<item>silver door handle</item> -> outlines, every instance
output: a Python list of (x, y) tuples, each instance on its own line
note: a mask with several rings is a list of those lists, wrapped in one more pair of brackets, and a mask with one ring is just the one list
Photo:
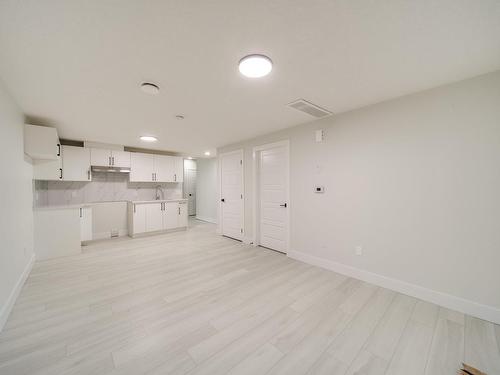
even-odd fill
[(280, 204), (281, 207), (285, 207), (286, 208), (287, 207), (287, 203), (283, 203), (285, 204)]

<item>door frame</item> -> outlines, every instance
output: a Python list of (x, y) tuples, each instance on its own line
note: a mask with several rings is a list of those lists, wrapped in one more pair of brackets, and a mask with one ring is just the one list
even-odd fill
[(241, 166), (241, 187), (242, 203), (242, 207), (241, 228), (243, 229), (243, 233), (241, 233), (241, 241), (245, 243), (245, 188), (244, 184), (245, 178), (244, 179), (245, 173), (244, 149), (238, 149), (233, 151), (222, 153), (219, 154), (218, 161), (218, 178), (219, 192), (218, 196), (219, 222), (219, 234), (223, 235), (223, 223), (222, 196), (222, 157), (236, 154), (240, 154)]
[(253, 160), (253, 240), (254, 246), (260, 246), (260, 169), (260, 152), (266, 150), (278, 147), (285, 147), (287, 154), (287, 163), (286, 167), (287, 173), (287, 197), (286, 226), (287, 226), (286, 243), (286, 255), (290, 250), (290, 171), (290, 150), (289, 139), (281, 141), (260, 145), (253, 148), (252, 156)]

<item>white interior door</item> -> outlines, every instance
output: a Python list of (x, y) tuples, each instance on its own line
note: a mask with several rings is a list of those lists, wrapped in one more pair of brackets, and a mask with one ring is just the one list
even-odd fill
[(243, 238), (243, 178), (242, 151), (220, 155), (221, 188), (221, 227), (223, 235), (240, 240)]
[(188, 215), (193, 216), (191, 215), (196, 215), (196, 170), (192, 169), (186, 169), (186, 173), (184, 184), (185, 194), (185, 198), (188, 199)]
[(288, 154), (288, 146), (278, 146), (267, 149), (260, 150), (259, 179), (259, 191), (260, 203), (259, 212), (260, 216), (259, 225), (259, 245), (286, 253), (288, 244)]

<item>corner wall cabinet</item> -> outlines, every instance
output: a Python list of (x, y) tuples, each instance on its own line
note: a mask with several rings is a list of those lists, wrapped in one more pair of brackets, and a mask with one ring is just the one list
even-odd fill
[(140, 234), (158, 232), (176, 229), (185, 229), (188, 223), (187, 204), (187, 200), (181, 200), (177, 201), (161, 201), (139, 202), (129, 202), (128, 206), (129, 236), (134, 237)]
[(24, 129), (24, 153), (26, 154), (35, 160), (57, 160), (61, 155), (61, 147), (58, 136), (57, 130), (54, 128), (25, 124)]

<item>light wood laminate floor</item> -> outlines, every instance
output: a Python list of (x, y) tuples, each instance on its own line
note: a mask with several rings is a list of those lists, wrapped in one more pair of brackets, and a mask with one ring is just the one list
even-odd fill
[(214, 225), (191, 221), (188, 231), (135, 239), (125, 238), (100, 242), (85, 247), (84, 254), (36, 263), (18, 299), (4, 330), (0, 335), (0, 374), (35, 374), (39, 375), (76, 374), (134, 374), (233, 374), (337, 374), (454, 374), (463, 360), (491, 375), (500, 373), (500, 327), (429, 303), (293, 260), (275, 252), (250, 246), (216, 235)]

